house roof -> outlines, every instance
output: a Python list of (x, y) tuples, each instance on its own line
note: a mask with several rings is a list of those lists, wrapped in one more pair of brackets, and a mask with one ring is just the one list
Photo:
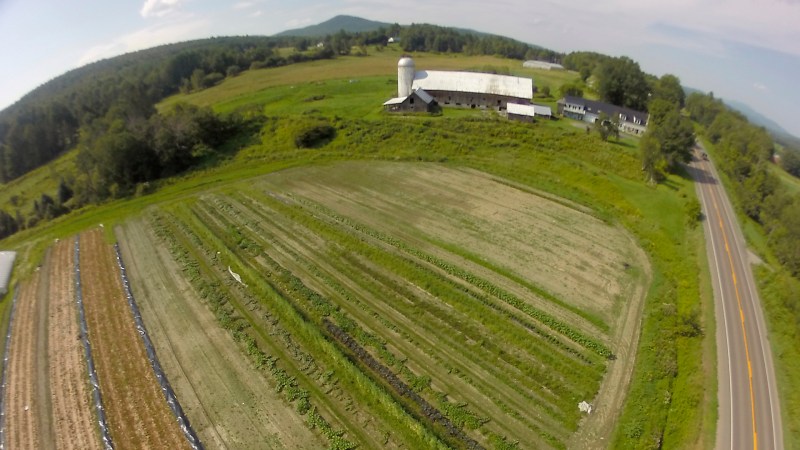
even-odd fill
[(421, 100), (427, 104), (429, 104), (434, 101), (434, 98), (422, 88), (417, 88), (414, 92)]
[(419, 88), (412, 92), (412, 94), (406, 97), (401, 97), (393, 98), (387, 101), (383, 105), (385, 106), (401, 104), (407, 100), (411, 95), (416, 95), (422, 101), (427, 104), (429, 104), (435, 100), (430, 94), (423, 90), (424, 89)]
[(513, 114), (525, 116), (551, 116), (552, 114), (551, 108), (546, 106), (531, 104), (533, 105), (528, 105), (509, 103), (507, 106), (507, 111), (509, 114)]
[(447, 91), (486, 94), (498, 95), (530, 100), (533, 95), (533, 80), (529, 78), (491, 74), (467, 72), (445, 71), (417, 71), (412, 85), (413, 89), (422, 88), (428, 91)]
[(387, 106), (392, 105), (401, 104), (409, 97), (396, 97), (398, 98), (393, 98), (387, 101), (383, 104), (383, 106)]
[(619, 116), (624, 122), (635, 123), (635, 118), (641, 121), (640, 125), (646, 125), (648, 121), (649, 117), (648, 113), (593, 100), (589, 100), (581, 97), (565, 96), (558, 103), (577, 105), (583, 106), (586, 113), (596, 114), (605, 113), (610, 116)]
[(10, 280), (12, 270), (14, 261), (16, 256), (16, 252), (10, 251), (0, 251), (0, 294), (4, 294), (8, 291), (8, 287)]

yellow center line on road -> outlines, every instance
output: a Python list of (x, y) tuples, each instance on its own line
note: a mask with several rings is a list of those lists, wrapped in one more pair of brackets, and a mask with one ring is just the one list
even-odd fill
[(725, 243), (725, 247), (729, 260), (731, 268), (731, 273), (738, 305), (741, 320), (741, 324), (745, 349), (746, 359), (748, 370), (751, 410), (751, 415), (753, 434), (753, 449), (757, 450), (757, 436), (754, 394), (752, 376), (752, 368), (745, 326), (745, 318), (741, 301), (734, 264), (727, 237), (723, 224), (719, 207), (715, 197), (712, 192), (711, 198), (717, 215), (720, 228)]

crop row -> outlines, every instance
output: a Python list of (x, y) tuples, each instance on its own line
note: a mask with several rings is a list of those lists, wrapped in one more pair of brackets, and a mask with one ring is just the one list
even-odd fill
[(593, 351), (599, 355), (611, 359), (615, 358), (613, 353), (603, 344), (587, 336), (539, 309), (532, 306), (487, 280), (477, 276), (462, 268), (408, 245), (404, 242), (340, 215), (326, 207), (306, 199), (297, 199), (300, 203), (322, 214), (359, 232), (388, 244), (422, 260), (434, 265), (449, 274), (461, 279), (521, 311), (582, 346)]
[[(465, 300), (478, 301), (484, 306), (492, 309), (503, 317), (508, 318), (510, 313), (498, 307), (486, 297), (446, 278), (436, 276), (429, 268), (419, 262), (386, 252), (375, 246), (367, 246), (364, 238), (356, 236), (351, 237), (346, 233), (332, 231), (331, 225), (309, 214), (307, 210), (300, 208), (292, 210), (287, 210), (288, 206), (276, 201), (265, 198), (260, 200), (271, 203), (270, 207), (281, 213), (288, 215), (294, 223), (313, 228), (313, 232), (322, 234), (326, 241), (334, 241), (347, 249), (361, 254), (374, 263), (380, 263), (386, 260), (384, 266), (392, 272), (402, 271), (402, 275), (419, 286), (424, 286), (435, 297), (439, 297), (447, 302), (452, 296), (461, 297)], [(551, 334), (543, 332), (536, 327), (517, 317), (519, 324), (525, 328), (538, 334), (550, 344), (587, 364), (592, 365), (592, 360), (582, 356), (570, 347), (563, 344)], [(544, 357), (553, 356), (552, 351), (547, 351)], [(319, 223), (309, 223), (310, 216)], [(535, 352), (539, 347), (532, 347)], [(454, 306), (460, 305), (456, 302)]]
[[(337, 310), (331, 313), (336, 317), (337, 322), (344, 326), (356, 339), (360, 344), (374, 348), (382, 361), (392, 367), (396, 367), (399, 373), (409, 382), (416, 392), (420, 392), (430, 390), (431, 377), (424, 375), (414, 375), (403, 362), (387, 350), (385, 341), (365, 331), (353, 321), (342, 317), (341, 311)], [(359, 309), (368, 308), (368, 305), (355, 298), (331, 278), (320, 271), (318, 265), (309, 262), (305, 264), (307, 270), (316, 278), (322, 281), (342, 298), (351, 303), (356, 303)], [(227, 217), (235, 217), (244, 225), (249, 227), (254, 224), (253, 220), (242, 216), (238, 210), (227, 203), (218, 199), (214, 203), (213, 211), (219, 211)], [(463, 416), (476, 418), (477, 414), (469, 410), (463, 403), (455, 407), (446, 409), (445, 415), (454, 422), (460, 424), (459, 429), (464, 423)], [(291, 249), (283, 246), (282, 251), (287, 252), (294, 261), (304, 260)], [(235, 233), (235, 240), (242, 242), (252, 242), (249, 238), (243, 237), (237, 229)], [(470, 420), (469, 423), (475, 424), (469, 428), (475, 429), (481, 424), (485, 423), (487, 419), (482, 420)], [(268, 231), (260, 227), (256, 234), (256, 239), (263, 238)], [(274, 238), (269, 244), (282, 247), (283, 242)], [(382, 323), (394, 330), (399, 330), (396, 326), (390, 324), (384, 319)], [(369, 317), (381, 319), (380, 314), (372, 313)], [(446, 395), (433, 391), (436, 399)], [(271, 266), (277, 271), (284, 271), (280, 266)], [(292, 233), (296, 235), (297, 229), (295, 228)], [(266, 259), (270, 259), (267, 255)]]
[[(315, 278), (332, 290), (331, 294), (342, 300), (342, 305), (350, 304), (349, 310), (362, 320), (374, 325), (375, 320), (395, 334), (399, 334), (412, 346), (419, 347), (407, 327), (400, 328), (371, 307), (377, 303), (361, 301), (355, 294), (345, 289), (333, 277), (322, 272), (319, 261), (324, 260), (333, 261), (320, 253), (315, 253), (313, 261), (299, 255), (286, 244), (289, 240), (300, 246), (298, 236), (302, 233), (295, 222), (289, 231), (285, 230), (293, 239), (278, 238), (272, 233), (284, 227), (270, 220), (269, 226), (256, 226), (260, 219), (268, 220), (266, 216), (253, 216), (254, 212), (244, 215), (237, 209), (244, 206), (233, 207), (226, 202), (216, 199), (213, 203), (213, 211), (219, 211), (227, 217), (234, 217), (242, 226), (253, 227), (253, 238), (259, 241), (261, 246), (273, 249), (280, 248), (279, 253), (284, 253), (292, 262), (300, 264)], [(433, 398), (439, 398), (441, 394), (430, 389), (431, 377), (427, 375), (416, 375), (409, 370), (405, 364), (391, 353), (385, 350), (385, 340), (371, 336), (364, 340), (360, 328), (356, 328), (355, 337), (361, 344), (373, 347), (384, 362), (398, 371), (417, 392), (432, 390)], [(358, 283), (360, 287), (374, 293), (373, 299), (388, 295), (385, 288), (365, 288), (365, 275), (368, 271), (360, 269), (347, 271), (358, 266), (343, 260), (344, 264), (336, 264), (340, 275), (352, 283)], [(531, 404), (542, 404), (539, 400), (530, 398), (530, 392), (520, 388), (518, 380), (512, 381), (497, 373), (498, 380), (504, 380), (505, 384), (517, 391), (514, 401), (524, 398), (529, 399), (522, 410), (529, 409)], [(444, 330), (439, 326), (430, 327), (416, 321), (413, 333), (418, 337), (419, 327), (425, 327), (429, 334), (437, 336), (440, 345), (450, 341), (444, 339)], [(426, 354), (440, 365), (447, 365), (438, 354), (428, 348)], [(453, 343), (450, 355), (464, 352), (463, 342)], [(529, 423), (530, 427), (548, 440), (553, 440), (552, 436), (535, 425)], [(491, 398), (497, 391), (491, 388), (483, 392), (482, 397)], [(395, 310), (404, 301), (385, 301)], [(488, 371), (495, 371), (498, 367), (494, 364), (483, 368)], [(303, 253), (312, 252), (309, 246), (305, 246)], [(402, 346), (397, 340), (393, 339), (393, 346)], [(528, 422), (529, 418), (519, 417), (521, 421)], [(268, 213), (269, 219), (274, 219), (276, 215)], [(458, 423), (458, 418), (445, 414)], [(465, 379), (470, 385), (476, 385), (471, 380)], [(430, 363), (420, 366), (431, 368)], [(436, 380), (439, 385), (446, 380)], [(502, 402), (495, 398), (491, 399), (497, 403)], [(251, 240), (248, 238), (242, 238), (242, 242)], [(461, 411), (468, 411), (462, 406)]]
[[(500, 307), (486, 297), (448, 278), (438, 276), (422, 263), (415, 260), (404, 258), (384, 251), (374, 246), (367, 246), (363, 237), (353, 236), (348, 240), (344, 240), (348, 235), (332, 231), (331, 225), (314, 217), (319, 222), (315, 224), (309, 222), (310, 214), (301, 208), (287, 211), (288, 206), (280, 202), (265, 198), (261, 200), (271, 204), (276, 210), (288, 215), (295, 223), (314, 228), (315, 233), (321, 233), (327, 241), (336, 241), (350, 251), (358, 252), (374, 263), (381, 263), (391, 272), (400, 274), (418, 286), (424, 287), (432, 296), (451, 303), (453, 307), (463, 308), (469, 303), (477, 302), (482, 306), (490, 309), (505, 323), (510, 317), (513, 322), (538, 335), (555, 348), (546, 351), (540, 346), (530, 344), (530, 334), (526, 340), (518, 340), (517, 345), (527, 348), (550, 366), (554, 365), (557, 369), (559, 364), (555, 359), (562, 351), (590, 366), (593, 361), (580, 354), (550, 333), (545, 332), (534, 325)], [(495, 324), (485, 317), (487, 311), (483, 309), (480, 313), (472, 315), (474, 319), (491, 327)], [(573, 369), (565, 367), (560, 372), (573, 376), (577, 375)], [(500, 327), (497, 332), (504, 334), (506, 330)], [(550, 373), (540, 375), (546, 379)], [(552, 389), (558, 389), (557, 386), (548, 386)], [(460, 298), (464, 301), (453, 301)], [(570, 362), (569, 366), (575, 363)]]
[[(590, 369), (588, 375), (585, 370), (575, 370), (573, 366), (568, 367), (566, 366), (562, 369), (553, 372), (553, 368), (548, 362), (547, 370), (540, 372), (535, 372), (540, 365), (535, 363), (527, 365), (516, 363), (520, 370), (525, 371), (522, 373), (529, 373), (530, 379), (540, 386), (543, 381), (547, 386), (552, 385), (552, 389), (548, 388), (544, 393), (563, 390), (563, 381), (558, 378), (551, 378), (556, 374), (563, 371), (567, 376), (574, 377), (576, 376), (584, 380), (580, 383), (584, 383), (590, 381), (591, 386), (596, 384), (597, 375), (590, 375), (596, 371)], [(457, 301), (458, 296), (463, 295), (456, 292), (447, 291), (438, 293), (437, 296), (447, 301), (453, 301), (452, 305), (458, 308), (462, 308), (461, 302)], [(273, 210), (265, 213), (257, 219), (252, 218), (242, 219), (243, 222), (251, 223), (274, 218), (280, 214), (275, 214)], [(302, 232), (298, 231), (299, 224), (309, 225), (303, 222), (303, 218), (298, 216), (289, 217), (292, 223), (292, 235), (295, 236)], [(476, 329), (471, 333), (476, 339), (484, 342), (481, 346), (472, 351), (481, 351), (485, 350), (484, 345), (490, 345), (488, 340), (486, 342), (484, 333)], [(515, 355), (504, 352), (501, 348), (495, 348), (495, 351), (486, 352), (487, 359), (492, 358), (491, 354), (494, 353), (494, 359), (499, 355), (502, 358), (513, 358)], [(387, 254), (382, 255), (370, 253), (364, 253), (366, 259), (379, 264), (381, 258), (392, 256)], [(520, 346), (533, 348), (535, 350), (541, 351), (541, 347), (529, 342), (523, 342)], [(501, 325), (505, 320), (501, 320), (499, 324), (490, 325), (500, 333), (504, 333), (503, 328), (508, 328)], [(420, 272), (417, 276), (422, 276), (421, 272), (425, 272), (430, 276), (430, 270), (423, 267), (416, 267), (417, 272)], [(336, 237), (328, 234), (324, 234), (323, 239), (326, 241), (338, 241)], [(446, 315), (452, 315), (452, 309), (451, 312), (442, 311), (443, 317), (440, 318), (445, 321), (451, 318)], [(257, 236), (263, 236), (264, 232), (267, 232), (268, 227), (261, 227)], [(561, 393), (562, 398), (572, 398), (574, 394)], [(568, 406), (565, 403), (565, 408), (574, 409), (574, 405), (570, 399)], [(467, 321), (464, 325), (464, 329), (468, 331), (472, 326)], [(213, 209), (222, 209), (219, 202), (215, 202)], [(353, 244), (353, 238), (349, 242), (339, 243), (346, 246)], [(270, 199), (259, 199), (259, 202), (264, 201), (271, 204)], [(351, 264), (337, 264), (337, 267), (346, 267)], [(229, 216), (234, 213), (230, 211), (226, 211), (224, 215)], [(282, 205), (282, 202), (273, 198), (272, 201)], [(363, 248), (355, 249), (355, 250), (359, 252), (367, 251)], [(545, 352), (550, 357), (554, 356), (552, 352)], [(488, 320), (484, 317), (475, 320), (482, 321)], [(282, 211), (281, 214), (292, 214), (290, 212)], [(547, 384), (549, 379), (553, 379), (552, 384)], [(509, 386), (515, 386), (514, 382), (509, 382)], [(354, 249), (347, 246), (347, 252)], [(434, 333), (441, 333), (441, 330), (435, 330)], [(406, 298), (411, 297), (408, 295), (400, 295)], [(270, 245), (279, 245), (278, 241)], [(441, 283), (442, 279), (437, 279), (436, 282)], [(513, 377), (518, 379), (519, 373)], [(314, 232), (321, 232), (318, 228)], [(395, 261), (389, 265), (399, 263)], [(398, 268), (392, 265), (393, 270)], [(393, 302), (393, 304), (401, 304), (398, 302)], [(403, 277), (408, 274), (402, 273)], [(464, 350), (462, 345), (460, 351)], [(491, 396), (491, 392), (486, 395)], [(409, 277), (413, 280), (415, 277)], [(429, 306), (424, 308), (428, 310)], [(279, 205), (271, 205), (276, 207)], [(582, 388), (581, 392), (585, 392)], [(272, 226), (275, 224), (271, 222)]]
[(604, 333), (609, 333), (609, 325), (604, 320), (588, 311), (562, 300), (544, 288), (535, 284), (530, 281), (503, 267), (498, 266), (479, 256), (466, 250), (462, 247), (454, 245), (428, 236), (424, 236), (425, 241), (448, 252), (461, 257), (473, 263), (500, 275), (522, 286), (539, 297), (552, 303), (584, 319), (596, 327)]
[[(378, 349), (382, 355), (397, 363), (397, 359), (386, 349), (385, 344), (376, 337), (362, 328), (336, 305), (332, 304), (327, 298), (304, 284), (300, 279), (277, 263), (268, 255), (257, 250), (261, 247), (253, 240), (256, 236), (251, 236), (229, 225), (223, 230), (217, 223), (224, 221), (228, 214), (223, 214), (223, 209), (216, 207), (214, 208), (195, 208), (195, 214), (200, 215), (207, 227), (221, 239), (227, 242), (229, 248), (234, 247), (249, 254), (257, 253), (259, 259), (267, 270), (263, 276), (270, 283), (272, 288), (287, 297), (296, 300), (295, 304), (304, 312), (307, 317), (323, 329), (329, 330), (334, 329), (339, 331), (335, 341), (340, 344), (349, 342), (350, 334), (355, 335), (362, 344), (369, 344)], [(441, 416), (437, 411), (432, 417), (420, 404), (415, 393), (410, 395), (403, 389), (397, 389), (396, 376), (387, 369), (378, 373), (385, 379), (378, 382), (388, 381), (399, 395), (411, 398), (414, 402), (410, 409), (414, 410), (421, 409), (422, 416), (428, 419)], [(444, 426), (448, 434), (464, 441), (465, 437), (460, 433), (453, 433), (453, 427)], [(327, 317), (333, 318), (338, 325), (325, 326)], [(342, 333), (346, 333), (348, 338), (342, 338)], [(352, 344), (348, 344), (348, 348), (352, 349)]]
[[(247, 325), (243, 318), (236, 315), (235, 309), (229, 302), (230, 298), (218, 280), (211, 281), (201, 269), (201, 263), (192, 256), (186, 245), (179, 237), (181, 232), (168, 224), (165, 217), (153, 214), (151, 222), (156, 234), (168, 247), (170, 252), (180, 265), (185, 268), (187, 278), (208, 304), (221, 327), (229, 332), (236, 342), (241, 343), (246, 353), (256, 368), (267, 371), (271, 376), (278, 392), (285, 392), (287, 401), (291, 403), (296, 401), (296, 409), (301, 415), (308, 413), (308, 424), (312, 429), (316, 428), (328, 439), (332, 448), (342, 450), (355, 448), (355, 444), (343, 438), (344, 430), (334, 430), (311, 403), (309, 392), (301, 387), (295, 378), (278, 365), (278, 359), (261, 350), (253, 336), (246, 332)], [(193, 246), (198, 243), (194, 238)]]
[[(398, 405), (384, 390), (365, 375), (343, 355), (341, 351), (310, 318), (305, 310), (299, 306), (296, 299), (285, 293), (286, 286), (276, 282), (250, 255), (257, 252), (250, 242), (236, 239), (234, 235), (227, 233), (224, 223), (208, 217), (199, 217), (196, 211), (187, 210), (177, 211), (176, 218), (185, 222), (204, 244), (215, 249), (223, 250), (230, 263), (248, 286), (247, 290), (252, 291), (262, 304), (268, 304), (275, 316), (283, 322), (283, 326), (293, 332), (293, 336), (316, 358), (322, 358), (326, 364), (339, 374), (339, 379), (350, 388), (349, 392), (359, 399), (362, 405), (371, 405), (372, 409), (370, 414), (382, 420), (384, 424), (394, 424), (406, 442), (416, 442), (427, 447), (437, 447), (442, 444), (437, 438)], [(241, 253), (247, 253), (247, 257), (240, 259)]]
[[(294, 214), (291, 218), (295, 228), (301, 224), (314, 228), (314, 232), (321, 233), (326, 242), (337, 242), (349, 251), (360, 254), (373, 263), (381, 264), (390, 272), (401, 274), (414, 284), (418, 286), (424, 286), (433, 297), (449, 302), (455, 307), (460, 307), (471, 301), (476, 301), (483, 306), (491, 308), (504, 319), (509, 319), (509, 312), (497, 307), (484, 296), (465, 288), (461, 285), (448, 279), (437, 276), (428, 268), (415, 261), (385, 251), (377, 247), (367, 245), (363, 239), (347, 234), (337, 234), (327, 225), (323, 222), (316, 224), (309, 223), (304, 217)], [(564, 345), (550, 334), (538, 332), (540, 336), (565, 352), (591, 366), (593, 362), (569, 347)], [(543, 351), (540, 346), (530, 346), (531, 350), (550, 364), (558, 364), (553, 358), (560, 352)], [(520, 326), (534, 332), (538, 331), (536, 327), (522, 320), (516, 320)], [(477, 319), (486, 314), (484, 310), (472, 317)], [(337, 266), (345, 268), (354, 261), (348, 261)], [(405, 290), (404, 298), (411, 298), (415, 296)], [(453, 300), (461, 298), (465, 301), (459, 302)], [(347, 258), (347, 252), (343, 252), (343, 258)], [(488, 321), (484, 318), (477, 321)], [(531, 337), (526, 335), (527, 341)], [(293, 235), (298, 235), (294, 230)], [(430, 307), (436, 305), (426, 305)]]

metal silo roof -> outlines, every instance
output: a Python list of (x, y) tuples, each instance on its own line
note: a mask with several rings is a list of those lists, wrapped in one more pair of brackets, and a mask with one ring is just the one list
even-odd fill
[(412, 89), (422, 88), (428, 91), (446, 91), (507, 96), (530, 100), (533, 95), (533, 80), (529, 78), (482, 73), (445, 71), (418, 71), (413, 82)]
[(402, 57), (398, 62), (398, 67), (413, 67), (416, 65), (415, 64), (412, 58), (408, 57)]

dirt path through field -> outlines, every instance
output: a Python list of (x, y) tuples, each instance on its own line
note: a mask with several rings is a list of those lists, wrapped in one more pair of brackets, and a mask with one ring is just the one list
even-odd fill
[(322, 448), (327, 445), (324, 439), (304, 426), (303, 419), (282, 398), (260, 373), (252, 367), (230, 336), (218, 325), (214, 316), (186, 280), (167, 249), (148, 231), (148, 227), (141, 221), (130, 221), (125, 227), (116, 229), (121, 248), (142, 315), (154, 344), (163, 368), (170, 380), (195, 430), (208, 448)]
[(53, 424), (55, 435), (55, 445), (57, 449), (91, 450), (101, 448), (99, 430), (93, 416), (94, 406), (91, 402), (85, 358), (79, 335), (80, 331), (78, 323), (75, 301), (74, 268), (74, 251), (73, 240), (69, 239), (60, 241), (53, 247), (49, 264), (49, 292), (50, 296), (48, 340), (50, 391), (52, 402)]
[(37, 296), (40, 275), (38, 272), (20, 286), (21, 291), (18, 298), (11, 339), (6, 392), (6, 404), (4, 413), (6, 417), (6, 446), (11, 449), (41, 449), (38, 410), (38, 397), (36, 393), (36, 354)]
[(48, 249), (39, 273), (39, 283), (37, 291), (36, 331), (36, 397), (38, 406), (37, 413), (39, 424), (40, 441), (41, 449), (46, 450), (54, 449), (55, 440), (52, 425), (52, 409), (49, 378), (48, 361), (48, 313), (50, 293), (49, 287), (52, 258), (52, 249)]
[(618, 356), (616, 360), (611, 362), (602, 383), (598, 396), (593, 400), (593, 412), (586, 416), (569, 442), (568, 447), (573, 449), (598, 450), (607, 448), (615, 425), (626, 397), (635, 362), (641, 327), (641, 319), (648, 287), (651, 282), (652, 274), (649, 262), (644, 252), (638, 249), (635, 266), (643, 269), (628, 287), (626, 296), (630, 301), (620, 317), (612, 340), (617, 343), (612, 351)]

